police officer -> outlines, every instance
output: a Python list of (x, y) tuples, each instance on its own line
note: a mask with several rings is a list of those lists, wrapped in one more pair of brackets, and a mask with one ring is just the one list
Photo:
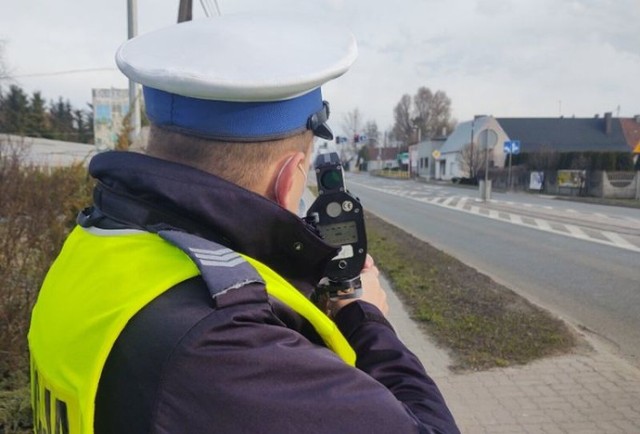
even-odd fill
[(369, 257), (362, 274), (363, 298), (335, 301), (324, 312), (309, 301), (328, 261), (336, 255), (336, 249), (322, 241), (296, 214), (305, 187), (314, 135), (331, 140), (328, 104), (322, 100), (320, 85), (345, 73), (356, 58), (355, 40), (347, 32), (308, 20), (239, 14), (176, 25), (129, 40), (118, 51), (116, 61), (124, 74), (143, 85), (147, 113), (152, 124), (147, 153), (104, 153), (93, 158), (89, 172), (97, 180), (93, 206), (84, 211), (47, 276), (33, 312), (29, 339), (32, 361), (32, 384), (36, 431), (72, 433), (457, 433), (458, 429), (438, 389), (415, 356), (401, 343), (385, 316), (387, 306), (374, 263)]

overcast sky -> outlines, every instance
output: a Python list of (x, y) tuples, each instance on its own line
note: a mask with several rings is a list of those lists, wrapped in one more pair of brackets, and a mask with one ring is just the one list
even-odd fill
[[(222, 13), (266, 9), (273, 11), (298, 10), (349, 28), (357, 37), (360, 55), (354, 66), (346, 75), (324, 87), (324, 95), (332, 104), (332, 124), (337, 131), (346, 112), (358, 107), (365, 120), (375, 120), (382, 131), (393, 125), (393, 108), (404, 93), (413, 95), (420, 86), (446, 91), (452, 101), (453, 116), (460, 121), (468, 120), (475, 114), (489, 114), (499, 117), (542, 117), (569, 116), (588, 117), (610, 111), (621, 116), (640, 115), (640, 0), (313, 0), (217, 0)], [(46, 99), (68, 98), (76, 108), (83, 108), (91, 100), (91, 88), (126, 87), (128, 82), (115, 68), (114, 53), (127, 36), (126, 0), (0, 0), (0, 40), (4, 40), (4, 60), (17, 83), (27, 91), (41, 90)], [(178, 0), (138, 0), (139, 34), (175, 23), (177, 15)], [(195, 19), (205, 18), (199, 0), (193, 0)]]

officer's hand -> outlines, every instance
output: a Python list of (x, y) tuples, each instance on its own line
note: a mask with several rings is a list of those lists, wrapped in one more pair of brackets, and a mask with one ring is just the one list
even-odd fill
[(343, 307), (355, 301), (360, 300), (365, 301), (374, 305), (386, 316), (389, 310), (386, 293), (382, 287), (379, 280), (379, 271), (374, 262), (373, 258), (368, 254), (361, 274), (362, 290), (362, 294), (361, 298), (332, 301), (329, 307), (332, 315), (334, 315)]

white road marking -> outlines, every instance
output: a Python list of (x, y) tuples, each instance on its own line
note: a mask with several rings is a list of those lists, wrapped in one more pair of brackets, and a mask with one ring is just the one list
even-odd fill
[(534, 218), (534, 220), (536, 224), (541, 230), (548, 231), (553, 231), (552, 227), (550, 225), (547, 221), (542, 219)]
[(578, 227), (573, 225), (567, 224), (562, 225), (571, 233), (574, 237), (582, 239), (592, 239)]
[(516, 214), (510, 214), (511, 222), (515, 224), (522, 225), (524, 224), (520, 215)]
[(631, 249), (629, 250), (637, 249), (640, 251), (637, 246), (634, 246), (634, 245), (630, 243), (619, 235), (615, 233), (607, 231), (602, 231), (601, 234), (603, 235), (613, 242), (614, 244), (624, 248)]
[(454, 196), (450, 196), (441, 203), (444, 206), (449, 206), (449, 204), (453, 201), (455, 197)]

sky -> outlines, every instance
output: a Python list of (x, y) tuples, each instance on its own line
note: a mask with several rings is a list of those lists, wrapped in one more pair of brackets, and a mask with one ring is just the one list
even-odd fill
[[(348, 73), (322, 87), (324, 96), (331, 103), (333, 128), (339, 132), (347, 113), (357, 108), (365, 121), (376, 121), (381, 132), (393, 126), (393, 108), (404, 94), (414, 95), (420, 86), (443, 91), (451, 98), (452, 116), (461, 122), (480, 114), (502, 117), (589, 117), (606, 112), (625, 117), (640, 115), (640, 0), (287, 0), (217, 0), (222, 14), (246, 11), (300, 12), (351, 30), (358, 40), (359, 58)], [(0, 0), (0, 39), (3, 43), (3, 60), (16, 83), (29, 93), (39, 89), (47, 100), (67, 98), (77, 108), (86, 108), (93, 88), (127, 88), (128, 82), (115, 66), (114, 53), (127, 36), (127, 0)], [(170, 25), (176, 22), (179, 0), (137, 0), (139, 34)], [(200, 0), (193, 0), (194, 19), (206, 19)]]

